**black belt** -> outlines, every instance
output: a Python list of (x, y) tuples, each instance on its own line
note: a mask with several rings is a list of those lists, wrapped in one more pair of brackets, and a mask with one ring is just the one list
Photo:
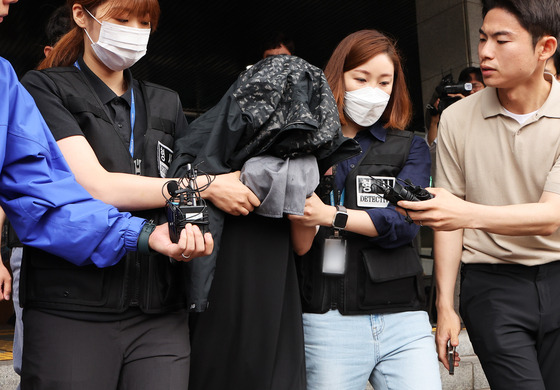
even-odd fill
[(529, 275), (537, 275), (538, 273), (547, 272), (551, 270), (560, 269), (560, 261), (553, 261), (548, 263), (530, 266), (521, 264), (506, 264), (502, 263), (496, 264), (470, 263), (466, 264), (462, 263), (462, 269), (466, 271), (479, 271), (495, 273), (507, 273)]

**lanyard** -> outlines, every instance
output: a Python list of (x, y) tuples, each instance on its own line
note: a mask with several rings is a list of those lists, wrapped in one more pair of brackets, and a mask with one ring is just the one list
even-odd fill
[[(342, 192), (340, 195), (340, 201), (339, 203), (340, 205), (344, 205), (345, 194), (345, 190), (344, 188)], [(331, 191), (330, 194), (330, 201), (332, 206), (335, 206), (336, 204), (334, 195), (334, 191)]]
[(132, 158), (134, 155), (134, 131), (133, 133), (135, 122), (135, 102), (133, 89), (131, 86), (131, 108), (130, 113), (131, 133), (129, 151)]
[[(133, 88), (131, 86), (131, 104), (130, 115), (131, 133), (129, 147), (129, 152), (132, 158), (134, 155), (134, 131), (133, 133), (135, 122), (135, 112), (136, 114), (135, 105), (135, 101)], [(78, 61), (75, 61), (74, 66), (80, 70), (81, 70)]]

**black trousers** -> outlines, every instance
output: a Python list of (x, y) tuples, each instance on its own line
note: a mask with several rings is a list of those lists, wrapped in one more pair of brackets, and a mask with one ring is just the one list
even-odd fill
[(215, 275), (209, 297), (210, 304), (206, 312), (198, 313), (192, 333), (192, 360), (189, 390), (305, 390), (305, 362), (301, 305), (295, 265), (290, 244), (289, 223), (287, 219), (267, 218), (251, 214), (243, 217), (226, 216)]
[(142, 314), (125, 320), (108, 322), (94, 322), (71, 319), (31, 309), (25, 309), (23, 314), (24, 326), (24, 340), (21, 390), (110, 390), (119, 389), (142, 390), (174, 390), (187, 389), (189, 375), (190, 349), (187, 312), (178, 312), (160, 315), (150, 315)]
[(539, 266), (467, 264), (462, 267), (460, 310), (475, 352), (479, 358), (492, 390), (560, 390), (560, 261), (548, 264)]

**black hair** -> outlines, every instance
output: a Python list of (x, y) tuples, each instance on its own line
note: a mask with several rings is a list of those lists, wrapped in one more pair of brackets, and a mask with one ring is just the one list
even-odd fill
[(54, 46), (57, 41), (65, 34), (70, 30), (71, 24), (70, 13), (69, 9), (65, 4), (55, 9), (48, 19), (45, 30), (46, 38), (46, 45), (50, 46)]
[(270, 34), (264, 41), (262, 45), (262, 49), (261, 52), (271, 49), (276, 49), (283, 45), (287, 48), (289, 52), (293, 55), (295, 54), (295, 46), (294, 42), (288, 35), (283, 32), (279, 31), (275, 31)]
[(546, 35), (552, 36), (558, 39), (560, 32), (560, 0), (481, 0), (482, 6), (482, 16), (485, 17), (489, 11), (495, 8), (500, 8), (509, 12), (515, 16), (523, 28), (524, 28), (531, 34), (534, 47), (540, 38)]
[(560, 52), (558, 51), (556, 51), (550, 59), (549, 57), (549, 61), (552, 60), (556, 69), (557, 74), (560, 73)]
[(460, 73), (458, 77), (458, 83), (464, 83), (469, 82), (470, 78), (470, 74), (474, 74), (476, 80), (480, 82), (484, 85), (485, 85), (482, 74), (481, 69), (478, 67), (474, 67), (470, 66), (472, 67), (467, 67), (463, 69)]

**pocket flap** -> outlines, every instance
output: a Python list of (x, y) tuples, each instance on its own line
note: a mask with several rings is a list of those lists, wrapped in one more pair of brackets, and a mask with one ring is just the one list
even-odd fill
[(366, 248), (361, 250), (365, 268), (372, 282), (382, 282), (399, 279), (420, 274), (423, 272), (417, 251), (413, 246), (405, 246), (398, 248), (389, 250), (375, 247)]
[(174, 136), (175, 132), (175, 122), (173, 122), (167, 119), (158, 117), (151, 117), (150, 123), (153, 129), (155, 129)]
[(77, 114), (86, 113), (90, 113), (96, 117), (101, 119), (107, 122), (112, 123), (102, 108), (96, 106), (88, 101), (84, 98), (75, 96), (69, 96), (67, 99), (68, 109), (73, 115)]

